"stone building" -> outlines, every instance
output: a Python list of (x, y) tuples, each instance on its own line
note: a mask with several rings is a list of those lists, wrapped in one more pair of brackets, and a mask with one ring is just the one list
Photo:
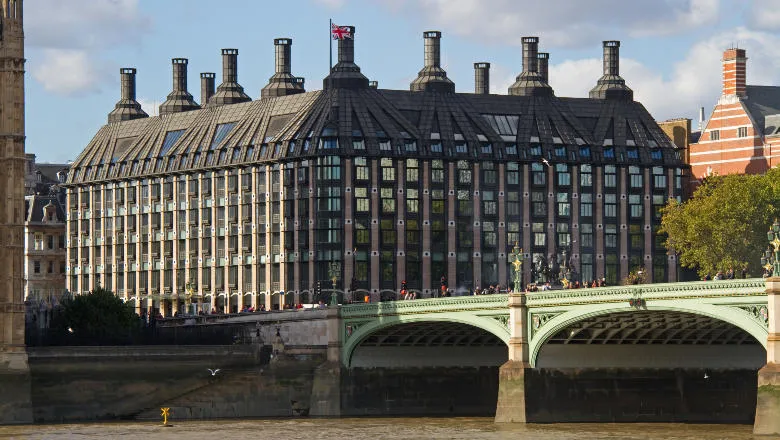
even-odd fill
[(724, 51), (722, 62), (723, 68), (723, 78), (722, 93), (698, 141), (690, 145), (690, 163), (693, 176), (699, 179), (711, 174), (762, 173), (780, 163), (780, 86), (763, 86), (747, 85), (746, 53), (744, 49), (730, 48)]
[[(29, 153), (25, 155), (26, 159), (25, 168), (25, 195), (28, 196), (38, 194), (60, 193), (59, 185), (66, 181), (69, 164), (37, 163), (35, 154)], [(64, 203), (64, 196), (62, 200)]]
[(0, 93), (0, 269), (0, 351), (0, 423), (32, 423), (32, 412), (30, 378), (24, 335), (25, 317), (23, 281), (24, 241), (24, 223), (25, 137), (24, 62), (23, 0), (0, 0)]
[(442, 280), (456, 290), (509, 284), (509, 254), (516, 242), (523, 249), (524, 283), (543, 277), (547, 267), (569, 266), (584, 280), (604, 277), (613, 284), (634, 268), (644, 268), (653, 282), (677, 279), (675, 255), (668, 255), (655, 233), (659, 223), (658, 209), (671, 197), (682, 197), (682, 177), (689, 172), (677, 149), (619, 76), (619, 41), (604, 41), (604, 73), (586, 99), (556, 97), (547, 81), (547, 53), (539, 54), (537, 37), (523, 38), (523, 70), (505, 95), (488, 94), (489, 63), (475, 63), (475, 93), (458, 93), (440, 63), (440, 32), (424, 32), (424, 66), (408, 90), (379, 89), (354, 62), (354, 27), (352, 39), (338, 40), (338, 61), (319, 90), (305, 92), (302, 79), (291, 75), (291, 39), (275, 39), (276, 71), (255, 101), (237, 83), (237, 49), (223, 49), (223, 82), (214, 92), (214, 73), (201, 73), (201, 106), (187, 91), (186, 59), (173, 59), (173, 90), (156, 117), (147, 117), (135, 99), (135, 68), (122, 68), (121, 100), (72, 166), (67, 186), (68, 289), (77, 294), (101, 285), (134, 302), (139, 309), (158, 309), (167, 315), (189, 301), (220, 310), (237, 310), (246, 304), (276, 306), (283, 301), (310, 302), (316, 286), (363, 290), (375, 301), (384, 292), (397, 292), (404, 281), (423, 298), (437, 294)]
[(65, 246), (65, 212), (56, 194), (51, 195), (35, 195), (26, 197), (25, 240), (25, 261), (24, 268), (25, 272), (24, 287), (25, 299), (32, 305), (37, 307), (42, 303), (48, 306), (59, 302), (66, 289), (65, 282), (66, 255)]

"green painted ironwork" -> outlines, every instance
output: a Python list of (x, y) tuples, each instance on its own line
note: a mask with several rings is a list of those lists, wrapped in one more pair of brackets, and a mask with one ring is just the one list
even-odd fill
[[(656, 284), (582, 289), (557, 290), (529, 293), (527, 295), (530, 363), (534, 366), (540, 350), (549, 339), (566, 327), (597, 316), (615, 313), (679, 312), (705, 316), (727, 322), (745, 331), (766, 347), (769, 320), (764, 279), (759, 279)], [(509, 320), (508, 295), (490, 295), (424, 299), (419, 300), (347, 305), (341, 308), (343, 349), (342, 360), (345, 366), (350, 366), (352, 354), (362, 340), (379, 330), (391, 326), (419, 322), (458, 322), (486, 330), (508, 344), (511, 332)]]

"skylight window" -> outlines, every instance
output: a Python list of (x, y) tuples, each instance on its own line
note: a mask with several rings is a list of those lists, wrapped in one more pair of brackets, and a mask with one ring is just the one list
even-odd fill
[(219, 124), (217, 125), (213, 139), (209, 149), (215, 149), (225, 138), (235, 125), (232, 121), (231, 123)]
[(181, 136), (185, 130), (176, 130), (167, 132), (165, 137), (158, 157), (164, 157), (171, 148)]

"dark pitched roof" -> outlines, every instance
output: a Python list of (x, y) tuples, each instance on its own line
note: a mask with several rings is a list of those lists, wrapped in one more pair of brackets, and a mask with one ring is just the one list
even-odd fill
[[(756, 86), (748, 85), (746, 88), (747, 99), (743, 99), (742, 101), (763, 135), (770, 135), (775, 133), (779, 130), (775, 121), (772, 125), (767, 123), (767, 118), (771, 115), (776, 115), (780, 114), (780, 86)], [(772, 118), (773, 122), (778, 119)], [(771, 126), (771, 132), (768, 132)]]
[(65, 222), (66, 218), (65, 211), (62, 205), (55, 195), (33, 195), (25, 197), (25, 205), (26, 211), (25, 222), (42, 222), (44, 218), (44, 208), (50, 204), (55, 207), (56, 222)]
[[(142, 175), (305, 157), (329, 155), (442, 157), (451, 160), (529, 160), (528, 151), (539, 145), (546, 151), (563, 146), (572, 150), (563, 160), (573, 160), (578, 146), (588, 145), (593, 149), (593, 156), (586, 161), (599, 161), (601, 148), (639, 148), (642, 161), (649, 161), (650, 150), (657, 148), (672, 150), (676, 148), (640, 103), (628, 100), (468, 94), (388, 90), (365, 87), (330, 87), (322, 90), (109, 124), (101, 128), (72, 166), (69, 183), (132, 177)], [(364, 140), (365, 150), (353, 149), (353, 138)], [(673, 153), (664, 158), (666, 164), (682, 164)], [(456, 152), (453, 144), (466, 142), (467, 153)], [(517, 144), (517, 154), (504, 148)]]

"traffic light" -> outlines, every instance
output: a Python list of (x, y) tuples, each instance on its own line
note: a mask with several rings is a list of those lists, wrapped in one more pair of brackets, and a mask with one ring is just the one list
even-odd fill
[(407, 284), (405, 280), (402, 281), (402, 287), (401, 285), (402, 290), (407, 290)]
[(315, 289), (315, 294), (317, 298), (320, 298), (321, 296), (321, 282), (319, 281), (318, 280)]

